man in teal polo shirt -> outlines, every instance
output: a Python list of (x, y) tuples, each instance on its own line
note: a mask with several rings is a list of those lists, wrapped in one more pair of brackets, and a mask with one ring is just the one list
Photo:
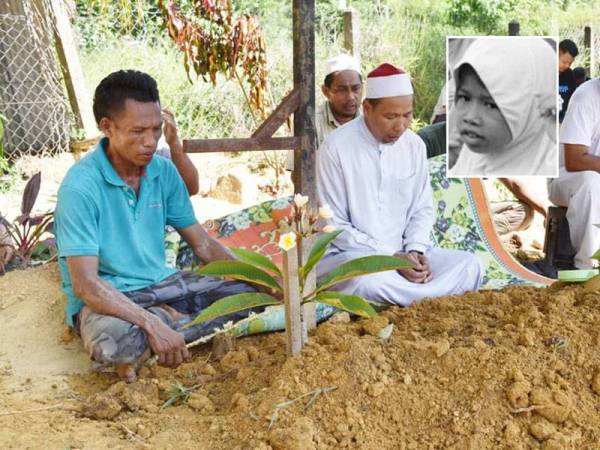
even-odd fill
[[(162, 130), (163, 120), (156, 82), (149, 75), (135, 71), (118, 71), (102, 80), (95, 92), (93, 109), (99, 128), (105, 136), (91, 153), (70, 169), (60, 187), (55, 215), (55, 226), (63, 288), (67, 295), (67, 323), (79, 333), (86, 349), (99, 365), (116, 365), (120, 377), (128, 382), (136, 379), (136, 367), (152, 352), (158, 355), (160, 364), (175, 368), (190, 356), (184, 343), (211, 332), (226, 321), (242, 319), (247, 311), (189, 328), (183, 333), (174, 331), (219, 298), (255, 289), (245, 283), (216, 280), (166, 267), (164, 244), (165, 224), (174, 227), (189, 244), (202, 262), (235, 258), (230, 251), (207, 233), (197, 221), (185, 186), (174, 165), (167, 159), (154, 155)], [(182, 146), (175, 127), (165, 127), (165, 137), (171, 149)]]

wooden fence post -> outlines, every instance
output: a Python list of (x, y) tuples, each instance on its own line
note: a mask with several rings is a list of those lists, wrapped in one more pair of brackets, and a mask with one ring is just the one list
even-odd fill
[(344, 25), (344, 48), (355, 57), (360, 60), (360, 51), (359, 44), (360, 40), (359, 17), (359, 12), (352, 8), (349, 8), (343, 11)]
[(595, 48), (593, 36), (593, 29), (589, 26), (584, 27), (584, 46), (586, 50), (586, 54), (589, 55), (589, 63), (585, 69), (586, 73), (586, 76), (593, 78), (595, 75)]
[(55, 40), (57, 53), (65, 82), (70, 104), (78, 127), (84, 130), (86, 138), (99, 134), (92, 110), (90, 98), (87, 89), (71, 24), (67, 13), (64, 9), (63, 0), (50, 0), (51, 8), (55, 23)]
[(294, 134), (300, 141), (299, 147), (295, 150), (293, 179), (295, 192), (308, 196), (312, 207), (316, 206), (316, 160), (315, 156), (316, 144), (315, 115), (315, 39), (314, 32), (315, 0), (293, 0), (293, 68), (294, 88), (299, 90), (300, 94), (299, 106), (294, 115)]

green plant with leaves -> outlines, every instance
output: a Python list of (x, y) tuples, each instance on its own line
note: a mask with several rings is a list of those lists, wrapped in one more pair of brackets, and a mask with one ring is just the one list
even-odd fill
[(21, 207), (21, 214), (11, 223), (5, 221), (6, 234), (0, 237), (0, 241), (4, 241), (7, 236), (9, 239), (9, 244), (3, 244), (11, 246), (14, 249), (15, 257), (19, 259), (19, 265), (22, 269), (28, 266), (34, 252), (40, 253), (44, 253), (40, 246), (48, 245), (52, 246), (53, 239), (42, 241), (44, 235), (52, 232), (53, 222), (53, 216), (52, 212), (39, 215), (32, 215), (31, 212), (39, 193), (41, 181), (41, 173), (37, 172), (27, 183), (23, 193)]
[[(325, 254), (328, 247), (343, 231), (326, 225), (321, 231), (317, 226), (319, 219), (329, 219), (332, 215), (330, 208), (326, 204), (316, 211), (308, 208), (308, 197), (297, 194), (294, 198), (290, 214), (279, 222), (279, 246), (283, 252), (289, 252), (295, 248), (302, 249), (302, 241), (318, 234), (303, 264), (298, 266), (297, 274), (301, 296), (300, 303), (314, 302), (332, 306), (362, 317), (371, 317), (377, 314), (372, 305), (362, 297), (332, 290), (337, 284), (358, 276), (384, 271), (404, 269), (414, 267), (409, 261), (395, 256), (375, 255), (358, 258), (344, 263), (322, 276), (318, 281), (314, 289), (307, 289), (309, 277)], [(233, 253), (237, 256), (238, 260), (217, 261), (209, 263), (197, 271), (200, 275), (245, 281), (259, 286), (269, 293), (263, 292), (237, 294), (223, 298), (205, 309), (190, 323), (186, 327), (239, 311), (257, 307), (281, 304), (279, 297), (285, 294), (282, 285), (286, 270), (280, 269), (272, 260), (259, 253), (239, 248), (232, 248)]]

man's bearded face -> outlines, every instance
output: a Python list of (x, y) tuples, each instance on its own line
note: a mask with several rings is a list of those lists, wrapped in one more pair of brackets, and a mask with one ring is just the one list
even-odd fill
[(337, 117), (352, 118), (356, 116), (362, 95), (362, 82), (359, 74), (352, 70), (346, 70), (333, 73), (333, 80), (330, 87), (323, 85), (322, 90), (329, 102), (332, 111)]

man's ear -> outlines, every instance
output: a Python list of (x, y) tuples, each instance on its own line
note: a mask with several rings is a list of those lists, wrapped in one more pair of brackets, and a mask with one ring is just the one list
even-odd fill
[(108, 138), (110, 138), (112, 134), (112, 123), (110, 119), (106, 117), (102, 117), (98, 125), (99, 130)]
[(328, 99), (329, 99), (329, 89), (325, 84), (321, 85), (321, 90), (324, 96)]
[(367, 99), (363, 99), (362, 103), (363, 111), (363, 115), (367, 115), (366, 116), (370, 114), (373, 107), (370, 102), (367, 101)]

